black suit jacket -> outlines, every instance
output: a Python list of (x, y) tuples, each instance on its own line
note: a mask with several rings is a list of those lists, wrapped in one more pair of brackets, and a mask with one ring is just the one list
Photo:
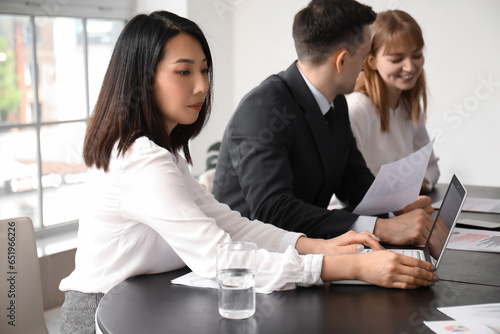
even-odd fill
[[(271, 223), (287, 230), (305, 233), (309, 237), (332, 237), (347, 232), (358, 216), (350, 212), (361, 200), (374, 179), (357, 147), (351, 130), (345, 97), (338, 95), (334, 101), (334, 113), (328, 123), (294, 62), (286, 71), (268, 78), (243, 98), (226, 128), (218, 158), (213, 188), (214, 197), (249, 218)], [(347, 210), (326, 210), (333, 193), (343, 202), (347, 204)]]

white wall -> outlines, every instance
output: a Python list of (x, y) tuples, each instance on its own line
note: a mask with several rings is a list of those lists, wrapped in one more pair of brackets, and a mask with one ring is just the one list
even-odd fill
[[(441, 177), (440, 182), (447, 183), (454, 172), (467, 184), (500, 186), (500, 148), (500, 109), (500, 62), (496, 59), (500, 53), (499, 33), (500, 22), (496, 17), (500, 11), (500, 1), (494, 0), (361, 0), (376, 10), (401, 9), (413, 15), (423, 28), (426, 45), (426, 66), (430, 98), (428, 129), (431, 135), (436, 137), (435, 151), (440, 158)], [(308, 4), (308, 0), (217, 0), (213, 1), (189, 0), (188, 9), (194, 4), (197, 10), (188, 10), (190, 18), (198, 22), (208, 35), (215, 60), (216, 106), (204, 136), (191, 144), (195, 163), (192, 173), (197, 174), (203, 170), (207, 147), (220, 138), (226, 124), (242, 96), (271, 74), (286, 69), (296, 56), (291, 35), (291, 25), (296, 12)], [(215, 9), (217, 4), (222, 5), (223, 15)]]
[(210, 46), (213, 60), (214, 74), (214, 96), (212, 112), (209, 122), (200, 135), (191, 142), (190, 149), (194, 164), (192, 170), (193, 175), (198, 175), (206, 170), (207, 149), (214, 143), (221, 140), (223, 132), (228, 121), (234, 110), (235, 97), (234, 94), (234, 68), (233, 61), (234, 57), (233, 36), (233, 26), (232, 19), (233, 7), (225, 3), (234, 1), (232, 0), (188, 0), (188, 18), (196, 22), (204, 32)]
[(166, 10), (175, 13), (180, 16), (187, 17), (187, 0), (137, 0), (136, 3), (135, 14), (143, 13), (148, 14), (151, 12), (158, 10)]

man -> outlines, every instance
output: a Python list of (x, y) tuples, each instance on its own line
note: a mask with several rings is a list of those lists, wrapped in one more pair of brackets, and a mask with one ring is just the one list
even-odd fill
[[(363, 68), (363, 62), (369, 51), (371, 38), (369, 26), (377, 17), (371, 8), (352, 0), (314, 0), (294, 17), (293, 36), (298, 58), (287, 70), (268, 78), (244, 97), (227, 126), (219, 154), (213, 189), (214, 196), (245, 216), (274, 224), (287, 230), (303, 232), (310, 237), (331, 238), (352, 229), (358, 232), (365, 230), (375, 233), (383, 241), (394, 244), (424, 244), (432, 225), (430, 198), (422, 197), (402, 210), (408, 212), (393, 218), (360, 217), (350, 212), (361, 200), (374, 179), (356, 145), (350, 126), (344, 94), (352, 92), (358, 75)], [(347, 206), (346, 210), (326, 210), (333, 194)]]

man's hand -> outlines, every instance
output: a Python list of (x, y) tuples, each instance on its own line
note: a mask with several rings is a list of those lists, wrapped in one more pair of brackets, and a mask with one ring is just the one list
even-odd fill
[(404, 207), (402, 210), (394, 212), (395, 215), (401, 215), (405, 213), (407, 213), (416, 209), (422, 209), (430, 215), (434, 210), (430, 197), (426, 196), (419, 196), (416, 201)]
[(384, 242), (395, 245), (424, 245), (428, 237), (434, 221), (428, 212), (420, 208), (400, 215), (393, 218), (385, 219), (378, 218), (375, 225), (374, 234), (376, 235)]
[(433, 187), (430, 181), (426, 178), (424, 178), (422, 184), (420, 192), (420, 194), (426, 194), (430, 192), (433, 188)]

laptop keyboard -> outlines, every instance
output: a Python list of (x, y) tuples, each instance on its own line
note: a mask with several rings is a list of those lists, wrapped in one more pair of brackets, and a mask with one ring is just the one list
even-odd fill
[(391, 251), (393, 251), (404, 255), (422, 260), (423, 260), (422, 256), (422, 252), (417, 250), (403, 249), (395, 249)]
[[(424, 260), (423, 256), (422, 251), (418, 250), (406, 249), (391, 249), (389, 250), (403, 255), (404, 255), (422, 260)], [(373, 250), (371, 249), (366, 249), (361, 253), (365, 253), (370, 252)]]

